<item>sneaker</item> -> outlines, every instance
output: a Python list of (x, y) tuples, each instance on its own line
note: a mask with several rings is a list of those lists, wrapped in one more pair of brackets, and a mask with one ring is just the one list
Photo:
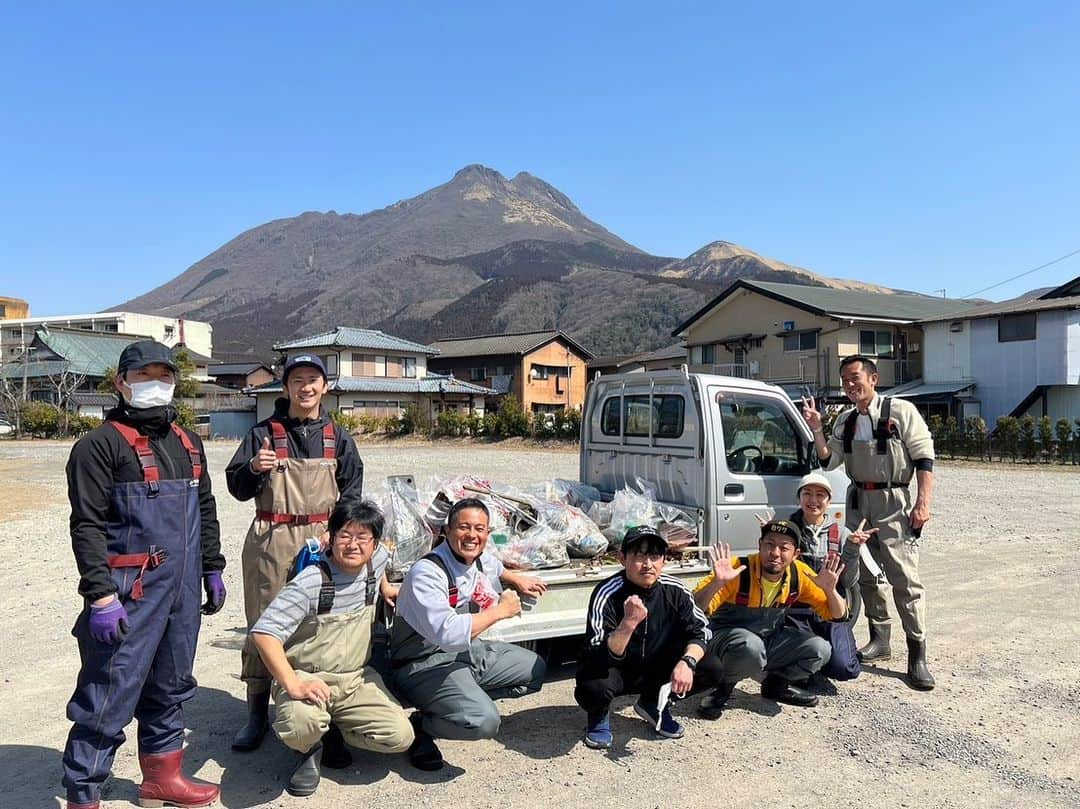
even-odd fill
[(610, 726), (610, 714), (605, 712), (601, 714), (588, 714), (586, 731), (583, 739), (586, 746), (595, 749), (609, 749), (612, 743), (612, 734)]
[(634, 707), (635, 712), (650, 725), (659, 736), (674, 739), (681, 738), (684, 734), (684, 727), (675, 720), (666, 706), (659, 718), (659, 726), (655, 707), (643, 705), (641, 702), (637, 702)]

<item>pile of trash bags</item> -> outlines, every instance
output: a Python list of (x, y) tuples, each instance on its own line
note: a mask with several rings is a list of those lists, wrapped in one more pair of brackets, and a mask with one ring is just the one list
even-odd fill
[(617, 492), (607, 503), (598, 489), (579, 482), (560, 479), (542, 481), (523, 490), (478, 477), (465, 475), (447, 479), (432, 478), (415, 484), (409, 479), (394, 476), (366, 495), (381, 508), (385, 518), (384, 541), (392, 556), (387, 571), (392, 580), (402, 578), (412, 564), (429, 552), (438, 541), (452, 503), (467, 497), (479, 498), (489, 508), (491, 532), (488, 547), (509, 568), (528, 570), (555, 568), (570, 564), (571, 559), (594, 559), (617, 548), (629, 527), (646, 524), (659, 527), (671, 545), (674, 537), (688, 545), (696, 535), (696, 526), (679, 510), (656, 502), (654, 489), (643, 479)]

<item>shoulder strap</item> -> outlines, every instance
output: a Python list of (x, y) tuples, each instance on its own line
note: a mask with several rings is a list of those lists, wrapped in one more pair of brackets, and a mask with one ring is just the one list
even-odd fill
[(750, 558), (744, 559), (745, 568), (740, 574), (738, 590), (736, 596), (736, 604), (740, 606), (749, 606), (751, 585), (752, 581)]
[(278, 460), (283, 460), (289, 457), (287, 435), (284, 424), (278, 419), (272, 419), (269, 423), (270, 430), (276, 456)]
[(443, 572), (447, 580), (448, 588), (448, 601), (450, 607), (456, 609), (458, 602), (458, 590), (454, 578), (451, 574), (446, 562), (437, 553), (430, 553), (421, 558), (424, 560), (428, 560), (436, 564)]
[(840, 528), (839, 524), (834, 522), (829, 526), (828, 533), (828, 551), (831, 553), (835, 553), (839, 554), (841, 549), (840, 536)]
[(326, 560), (321, 560), (317, 562), (322, 576), (322, 582), (319, 593), (317, 610), (317, 614), (321, 615), (329, 613), (333, 606), (335, 598), (335, 591), (332, 573)]
[(365, 595), (365, 605), (369, 606), (373, 604), (375, 600), (376, 586), (377, 585), (372, 562), (369, 560), (367, 567), (367, 571)]
[(851, 454), (853, 450), (853, 440), (857, 423), (858, 413), (857, 408), (853, 408), (844, 423), (842, 432), (843, 450), (844, 454)]
[(336, 458), (336, 436), (333, 422), (329, 421), (324, 425), (323, 432), (323, 459), (332, 460)]
[(142, 468), (143, 478), (147, 485), (151, 497), (156, 496), (159, 490), (160, 475), (153, 452), (150, 446), (149, 438), (131, 426), (114, 420), (107, 421), (124, 439), (135, 452)]
[(876, 446), (876, 453), (880, 455), (886, 454), (887, 448), (887, 442), (889, 438), (889, 422), (891, 411), (891, 398), (883, 396), (877, 427), (875, 432)]
[(174, 422), (171, 425), (171, 429), (181, 442), (186, 451), (188, 452), (192, 467), (192, 477), (197, 480), (201, 478), (203, 470), (199, 453), (187, 432)]
[(789, 568), (790, 581), (789, 582), (789, 590), (787, 598), (784, 604), (785, 607), (790, 607), (798, 600), (799, 594), (800, 581), (798, 567), (793, 561)]

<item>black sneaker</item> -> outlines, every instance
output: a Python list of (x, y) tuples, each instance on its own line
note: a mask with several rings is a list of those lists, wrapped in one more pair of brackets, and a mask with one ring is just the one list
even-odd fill
[(818, 696), (776, 675), (768, 675), (762, 683), (761, 692), (762, 696), (780, 703), (788, 704), (800, 707), (815, 707), (819, 701)]

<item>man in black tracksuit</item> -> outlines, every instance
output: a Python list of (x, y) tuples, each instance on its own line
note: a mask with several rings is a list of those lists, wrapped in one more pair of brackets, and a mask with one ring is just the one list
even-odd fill
[(669, 682), (674, 696), (685, 696), (693, 686), (694, 672), (711, 635), (706, 617), (696, 605), (690, 592), (680, 580), (662, 574), (668, 544), (653, 527), (639, 526), (628, 530), (618, 554), (624, 569), (595, 587), (588, 607), (585, 644), (576, 680), (575, 699), (587, 713), (585, 745), (600, 749), (610, 747), (612, 740), (609, 717), (610, 702), (621, 694), (640, 693), (634, 710), (663, 738), (680, 738), (684, 728), (672, 717), (666, 705), (657, 706), (660, 688)]

